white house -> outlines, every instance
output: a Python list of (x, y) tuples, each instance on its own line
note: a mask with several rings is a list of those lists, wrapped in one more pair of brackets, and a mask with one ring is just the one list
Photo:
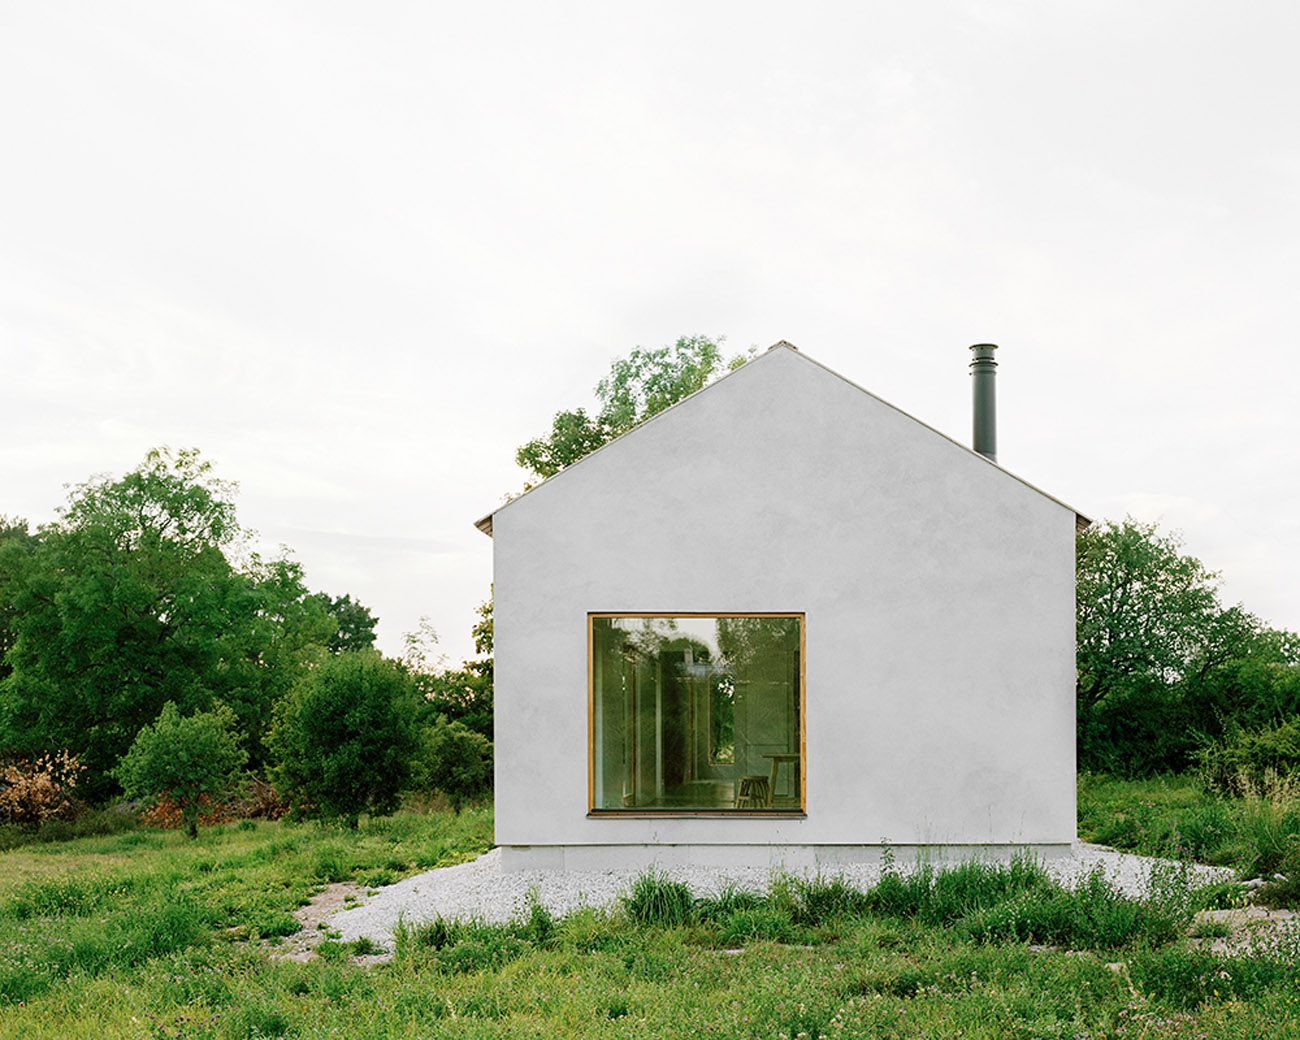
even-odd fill
[(478, 521), (494, 539), (496, 834), (506, 868), (594, 868), (655, 863), (829, 865), (924, 846), (943, 854), (1030, 847), (1046, 853), (1067, 848), (1075, 837), (1074, 562), (1076, 511), (782, 343)]

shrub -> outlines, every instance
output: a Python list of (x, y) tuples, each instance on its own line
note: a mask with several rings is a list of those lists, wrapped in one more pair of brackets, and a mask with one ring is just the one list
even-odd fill
[(155, 722), (142, 728), (112, 774), (119, 780), (129, 797), (165, 795), (177, 804), (189, 837), (196, 837), (202, 798), (210, 799), (229, 788), (249, 756), (239, 747), (236, 732), (237, 721), (232, 711), (224, 707), (183, 717), (174, 702), (168, 701)]
[(1243, 792), (1238, 828), (1249, 851), (1242, 866), (1250, 873), (1265, 876), (1278, 872), (1288, 860), (1294, 862), (1300, 847), (1300, 776), (1279, 777), (1266, 770), (1263, 780), (1257, 784), (1242, 780)]
[(343, 820), (354, 828), (361, 812), (384, 816), (397, 809), (400, 793), (407, 784), (417, 746), (415, 693), (409, 676), (395, 663), (372, 651), (357, 651), (324, 658), (278, 703), (268, 744), (277, 760), (273, 778), (304, 813)]
[(54, 754), (47, 754), (32, 762), (20, 760), (0, 765), (0, 821), (13, 824), (37, 824), (57, 818), (68, 818), (76, 814), (76, 804), (70, 794), (84, 768), (77, 759), (65, 750)]
[(1198, 753), (1198, 771), (1203, 783), (1210, 789), (1222, 794), (1244, 796), (1271, 782), (1270, 778), (1285, 777), (1300, 770), (1300, 717), (1292, 717), (1276, 725), (1253, 730), (1234, 729), (1220, 741), (1203, 747)]
[[(199, 795), (197, 821), (199, 826), (211, 826), (238, 821), (240, 830), (255, 829), (257, 819), (275, 820), (284, 816), (290, 807), (268, 783), (252, 775), (246, 775), (240, 780), (238, 791), (234, 796), (219, 801), (205, 793)], [(140, 822), (161, 829), (176, 829), (186, 822), (181, 804), (168, 792), (157, 796), (152, 803), (140, 813)]]
[[(124, 811), (119, 807), (103, 809), (87, 808), (72, 819), (54, 818), (36, 826), (0, 824), (0, 852), (31, 844), (61, 842), (83, 837), (97, 837), (117, 835), (129, 831), (134, 832), (141, 822), (135, 812)], [(123, 839), (145, 840), (141, 834), (124, 834)]]
[[(188, 828), (188, 822), (183, 806), (167, 792), (156, 796), (152, 803), (140, 813), (140, 819), (143, 824), (161, 829), (178, 829), (183, 825)], [(217, 803), (206, 794), (201, 794), (196, 801), (196, 825), (209, 826), (229, 822), (235, 818), (226, 805)]]
[(492, 782), (493, 770), (492, 745), (486, 738), (461, 723), (439, 716), (420, 735), (420, 752), (413, 771), (415, 785), (433, 787), (445, 793), (455, 812), (459, 813), (467, 801), (488, 791)]

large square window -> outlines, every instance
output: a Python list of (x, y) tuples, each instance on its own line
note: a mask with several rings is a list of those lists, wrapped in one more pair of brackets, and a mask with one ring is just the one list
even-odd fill
[(803, 811), (803, 615), (731, 615), (591, 614), (589, 618), (591, 808), (594, 813), (797, 813)]

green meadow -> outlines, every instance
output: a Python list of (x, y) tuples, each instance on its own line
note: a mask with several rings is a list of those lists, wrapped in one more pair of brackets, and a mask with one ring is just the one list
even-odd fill
[[(490, 808), (363, 819), (356, 831), (310, 823), (246, 821), (203, 829), (197, 841), (116, 818), (112, 833), (86, 834), (3, 831), (0, 858), (0, 1038), (77, 1040), (109, 1038), (428, 1037), (977, 1037), (1300, 1037), (1300, 932), (1275, 928), (1229, 956), (1209, 947), (1227, 928), (1195, 917), (1199, 910), (1241, 903), (1238, 885), (1196, 886), (1178, 864), (1154, 871), (1145, 897), (1128, 899), (1098, 874), (1062, 889), (1032, 860), (938, 868), (901, 862), (864, 890), (830, 876), (806, 879), (774, 874), (765, 894), (726, 890), (707, 898), (651, 871), (634, 880), (617, 906), (555, 916), (534, 901), (506, 925), (443, 919), (404, 922), (391, 944), (391, 960), (373, 964), (368, 943), (344, 944), (326, 933), (313, 959), (300, 963), (284, 957), (298, 908), (331, 881), (375, 888), (424, 869), (466, 861), (491, 846)], [(1182, 780), (1123, 782), (1085, 775), (1080, 786), (1081, 833), (1144, 851), (1175, 851), (1199, 825), (1220, 836), (1198, 848), (1247, 872), (1259, 862), (1260, 806), (1203, 795)], [(1286, 831), (1286, 811), (1273, 807), (1272, 829)]]

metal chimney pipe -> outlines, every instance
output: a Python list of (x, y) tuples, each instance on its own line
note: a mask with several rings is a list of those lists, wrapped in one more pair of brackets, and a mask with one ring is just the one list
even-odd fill
[(992, 358), (997, 347), (993, 344), (977, 344), (970, 347), (973, 357), (970, 367), (973, 380), (973, 450), (993, 461), (997, 462), (996, 429), (996, 402), (995, 383), (997, 362)]

